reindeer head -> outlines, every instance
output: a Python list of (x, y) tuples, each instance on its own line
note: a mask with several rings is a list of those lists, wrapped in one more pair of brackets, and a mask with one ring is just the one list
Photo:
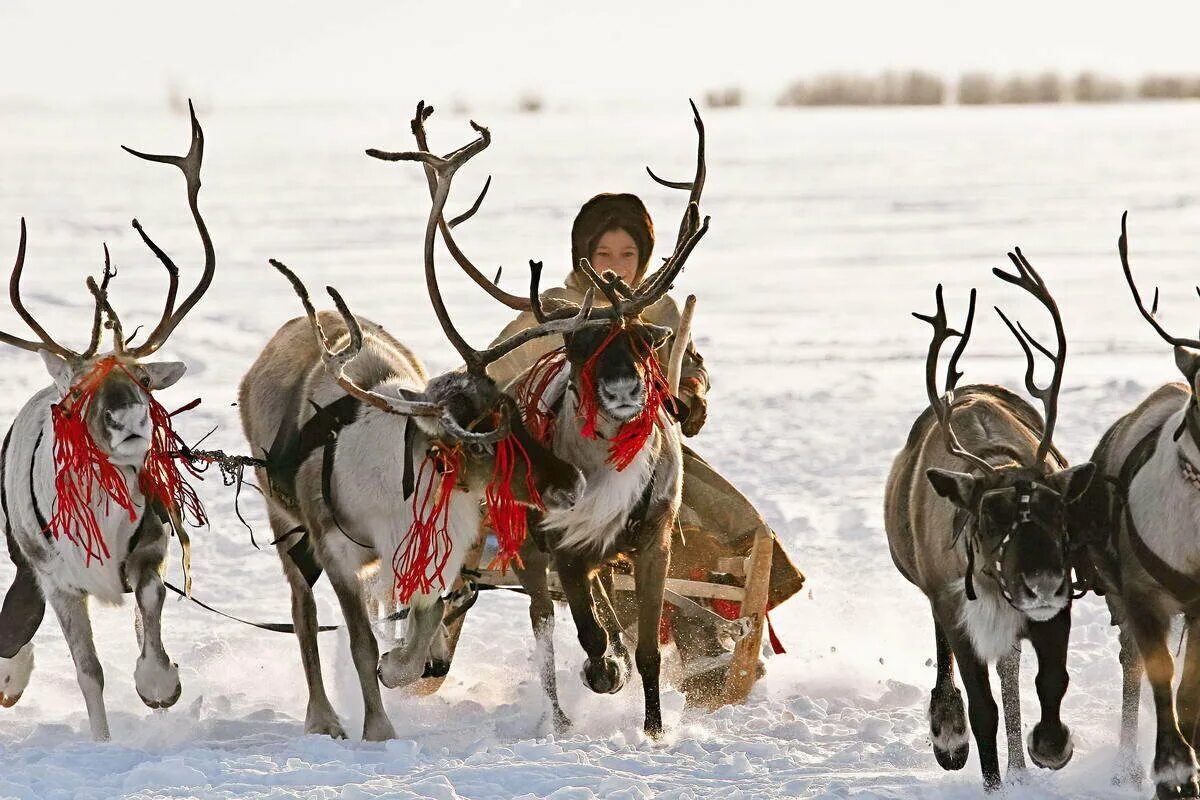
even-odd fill
[[(933, 326), (934, 334), (927, 359), (926, 388), (948, 452), (976, 468), (972, 473), (932, 468), (926, 474), (935, 492), (968, 515), (960, 535), (964, 536), (968, 562), (968, 596), (974, 591), (971, 579), (976, 558), (983, 560), (979, 571), (996, 582), (1008, 603), (1034, 621), (1047, 621), (1070, 603), (1071, 575), (1066, 507), (1085, 492), (1096, 470), (1090, 462), (1064, 469), (1051, 467), (1063, 462), (1051, 444), (1066, 353), (1066, 340), (1059, 311), (1043, 280), (1018, 250), (1008, 255), (1017, 269), (1016, 275), (995, 268), (995, 275), (1029, 292), (1050, 311), (1057, 335), (1057, 352), (1053, 352), (1034, 339), (1019, 322), (1015, 326), (997, 306), (996, 310), (1019, 342), (1027, 358), (1026, 387), (1030, 394), (1042, 401), (1047, 415), (1034, 455), (1012, 463), (994, 463), (962, 447), (950, 423), (956, 384), (961, 375), (956, 366), (970, 336), (977, 294), (972, 290), (967, 318), (962, 332), (948, 328), (941, 286), (937, 286), (935, 315), (913, 315)], [(945, 392), (938, 394), (936, 376), (940, 346), (952, 336), (960, 339), (947, 368)], [(1053, 361), (1053, 375), (1048, 386), (1038, 387), (1034, 380), (1033, 347)], [(1026, 450), (1005, 441), (996, 449), (1010, 461), (1012, 453)]]

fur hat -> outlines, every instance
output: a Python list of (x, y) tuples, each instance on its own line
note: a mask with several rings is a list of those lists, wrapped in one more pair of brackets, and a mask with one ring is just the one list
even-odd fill
[(599, 238), (605, 233), (615, 228), (623, 229), (632, 237), (638, 248), (639, 263), (637, 275), (638, 280), (645, 274), (654, 245), (654, 232), (652, 220), (643, 202), (635, 195), (627, 193), (603, 193), (595, 196), (584, 204), (575, 219), (572, 229), (572, 270), (577, 270), (581, 258), (590, 257)]

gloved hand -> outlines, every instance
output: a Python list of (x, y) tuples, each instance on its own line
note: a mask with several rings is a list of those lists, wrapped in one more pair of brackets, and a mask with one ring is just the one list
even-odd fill
[(698, 434), (705, 423), (707, 418), (707, 402), (702, 384), (695, 377), (681, 381), (680, 388), (680, 399), (687, 409), (687, 414), (681, 422), (681, 431), (685, 437), (692, 437)]

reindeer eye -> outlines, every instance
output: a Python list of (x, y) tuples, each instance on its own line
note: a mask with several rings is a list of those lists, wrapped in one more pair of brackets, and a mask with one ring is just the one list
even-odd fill
[(142, 386), (146, 388), (149, 388), (151, 384), (151, 378), (147, 375), (143, 375), (139, 381)]

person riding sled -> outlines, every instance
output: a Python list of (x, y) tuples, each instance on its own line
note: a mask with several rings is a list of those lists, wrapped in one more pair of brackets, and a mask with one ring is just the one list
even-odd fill
[[(759, 531), (769, 532), (774, 542), (767, 603), (768, 609), (778, 605), (800, 590), (805, 578), (788, 556), (759, 512), (739, 491), (688, 446), (684, 447), (683, 504), (671, 551), (670, 577), (717, 582), (732, 580), (721, 572), (719, 560), (747, 556)], [(550, 308), (557, 300), (580, 304), (591, 283), (578, 264), (586, 257), (598, 275), (610, 270), (632, 287), (637, 287), (647, 271), (655, 241), (653, 223), (645, 206), (635, 194), (603, 193), (584, 203), (574, 222), (571, 237), (573, 267), (564, 284), (541, 293), (543, 304)], [(667, 608), (662, 633), (674, 639), (683, 663), (682, 690), (694, 701), (703, 702), (719, 695), (724, 684), (727, 660), (715, 625), (701, 615), (686, 615)], [(704, 360), (691, 341), (687, 343), (680, 374), (679, 411), (681, 430), (685, 437), (694, 437), (705, 424), (710, 383)], [(529, 342), (490, 365), (488, 373), (501, 387), (515, 383), (544, 355), (562, 345), (561, 337), (551, 336)], [(666, 294), (642, 313), (644, 321), (678, 331), (681, 319), (679, 306)], [(497, 343), (538, 323), (533, 312), (522, 312), (498, 334)], [(709, 608), (728, 619), (741, 616), (736, 604), (714, 601)], [(662, 364), (667, 364), (672, 343), (669, 339), (657, 355)], [(772, 644), (781, 652), (778, 641), (772, 634)]]

